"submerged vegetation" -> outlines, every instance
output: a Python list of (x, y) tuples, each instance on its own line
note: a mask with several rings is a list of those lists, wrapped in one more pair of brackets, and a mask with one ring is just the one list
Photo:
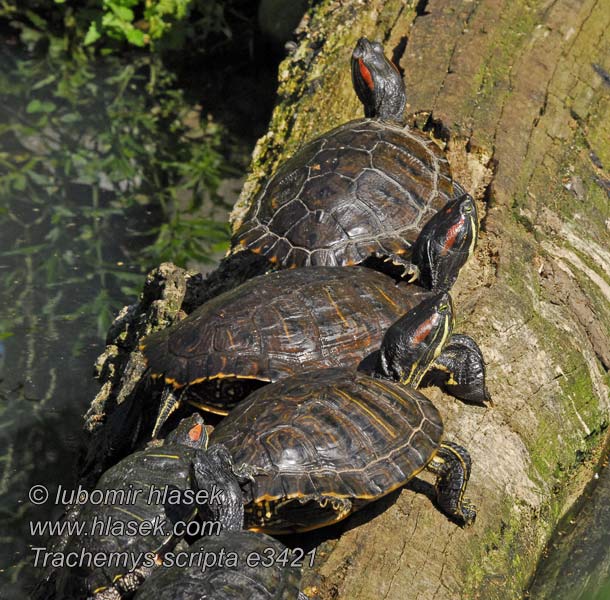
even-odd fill
[[(228, 242), (228, 226), (211, 218), (220, 180), (231, 170), (221, 153), (222, 127), (204, 116), (202, 124), (187, 116), (194, 110), (177, 84), (175, 74), (164, 67), (161, 43), (138, 52), (117, 42), (120, 31), (124, 42), (142, 44), (130, 33), (137, 3), (103, 1), (102, 12), (91, 7), (74, 11), (62, 2), (48, 3), (48, 14), (26, 8), (4, 9), (9, 28), (3, 48), (2, 107), (0, 192), (2, 199), (0, 226), (15, 234), (3, 257), (30, 257), (35, 267), (32, 278), (53, 283), (69, 280), (73, 286), (83, 283), (73, 268), (77, 261), (83, 278), (94, 273), (99, 283), (98, 295), (89, 303), (90, 313), (98, 318), (98, 334), (103, 335), (109, 323), (110, 312), (139, 288), (142, 268), (132, 266), (128, 250), (105, 257), (101, 249), (103, 235), (114, 236), (115, 218), (146, 207), (151, 218), (148, 222), (133, 223), (132, 234), (141, 242), (134, 245), (154, 264), (169, 259), (183, 265), (189, 260), (204, 262)], [(151, 36), (160, 43), (170, 24), (158, 12), (144, 11), (151, 19)], [(13, 258), (10, 271), (0, 273), (4, 287), (11, 290), (24, 275)], [(185, 3), (169, 3), (176, 10), (162, 13), (165, 17), (184, 17)], [(49, 227), (43, 239), (30, 239), (25, 230), (40, 230), (41, 226)], [(98, 22), (107, 36), (97, 35), (97, 46), (90, 33)], [(218, 33), (224, 24), (207, 19), (205, 24)]]
[[(244, 171), (251, 143), (264, 127), (274, 84), (264, 97), (249, 97), (230, 106), (233, 118), (225, 110), (233, 91), (258, 90), (234, 76), (239, 69), (262, 86), (276, 79), (261, 75), (261, 65), (251, 66), (257, 6), (247, 0), (87, 0), (79, 4), (67, 0), (8, 0), (0, 4), (0, 55), (4, 65), (0, 77), (0, 419), (0, 526), (4, 560), (0, 570), (4, 598), (23, 598), (32, 582), (28, 546), (42, 543), (29, 537), (29, 523), (58, 516), (61, 507), (34, 506), (26, 501), (31, 484), (72, 486), (82, 413), (96, 388), (90, 377), (93, 362), (117, 309), (136, 300), (146, 271), (166, 259), (182, 266), (210, 263), (228, 247), (227, 204), (219, 189), (222, 181)], [(244, 102), (260, 111), (255, 118), (236, 116)]]

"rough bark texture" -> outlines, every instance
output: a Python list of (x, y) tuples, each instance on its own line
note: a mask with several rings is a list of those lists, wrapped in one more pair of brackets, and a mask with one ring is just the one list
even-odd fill
[[(479, 506), (478, 522), (469, 530), (460, 530), (435, 509), (427, 495), (407, 489), (384, 502), (384, 513), (376, 506), (337, 527), (319, 549), (314, 567), (305, 573), (305, 590), (312, 598), (389, 599), (519, 599), (554, 525), (586, 481), (587, 462), (596, 458), (610, 414), (608, 391), (610, 359), (610, 219), (609, 208), (610, 124), (610, 0), (436, 0), (407, 2), (399, 0), (321, 1), (301, 24), (298, 46), (280, 68), (280, 98), (267, 134), (259, 142), (253, 156), (252, 173), (232, 216), (237, 223), (262, 181), (304, 141), (362, 113), (350, 83), (349, 58), (354, 42), (362, 35), (381, 40), (404, 71), (414, 123), (426, 127), (447, 147), (456, 179), (478, 198), (483, 229), (475, 257), (462, 273), (454, 291), (459, 330), (477, 339), (488, 362), (489, 387), (495, 403), (490, 409), (463, 405), (433, 389), (426, 390), (444, 414), (447, 436), (469, 448), (474, 462), (468, 496)], [(130, 317), (100, 365), (105, 386), (89, 414), (88, 427), (94, 431), (104, 412), (125, 400), (123, 364), (138, 371), (138, 358), (129, 339), (138, 321)], [(186, 290), (175, 285), (169, 298), (175, 315)], [(149, 299), (131, 313), (141, 315), (152, 306)]]

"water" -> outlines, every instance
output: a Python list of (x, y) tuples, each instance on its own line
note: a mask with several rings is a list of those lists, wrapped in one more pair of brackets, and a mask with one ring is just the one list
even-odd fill
[[(98, 388), (93, 377), (93, 363), (103, 347), (105, 334), (116, 310), (138, 298), (146, 270), (158, 262), (155, 251), (156, 230), (165, 218), (159, 198), (178, 184), (163, 163), (176, 160), (173, 151), (185, 152), (187, 145), (172, 144), (175, 132), (162, 130), (162, 124), (149, 114), (151, 96), (170, 112), (181, 108), (180, 99), (167, 101), (146, 91), (146, 62), (109, 60), (94, 64), (53, 58), (8, 43), (1, 47), (0, 150), (0, 483), (0, 598), (23, 599), (37, 577), (32, 564), (32, 547), (45, 545), (46, 536), (31, 536), (31, 524), (56, 520), (63, 508), (48, 502), (37, 506), (27, 499), (32, 485), (43, 485), (53, 497), (58, 485), (72, 490), (76, 482), (79, 449), (82, 445), (82, 416)], [(206, 151), (201, 142), (196, 151)], [(172, 223), (185, 227), (178, 218)]]
[[(45, 486), (53, 499), (58, 486), (70, 490), (76, 488), (83, 414), (99, 388), (93, 377), (93, 365), (104, 345), (105, 334), (116, 310), (137, 300), (145, 272), (163, 260), (192, 257), (194, 239), (197, 258), (217, 256), (227, 244), (227, 222), (219, 226), (207, 217), (226, 222), (226, 209), (232, 200), (220, 197), (210, 189), (232, 187), (226, 173), (240, 176), (256, 137), (263, 132), (273, 103), (278, 55), (257, 52), (248, 29), (253, 26), (240, 15), (234, 30), (236, 43), (205, 55), (215, 68), (196, 63), (202, 56), (187, 56), (183, 61), (190, 89), (181, 89), (150, 56), (100, 57), (96, 61), (65, 55), (63, 39), (33, 29), (20, 39), (15, 31), (3, 30), (0, 51), (0, 225), (0, 599), (25, 599), (40, 574), (33, 568), (33, 547), (46, 546), (46, 536), (32, 537), (29, 524), (57, 520), (63, 509), (49, 502), (37, 506), (27, 499), (33, 485)], [(199, 118), (201, 100), (221, 122)], [(187, 123), (187, 133), (181, 138), (175, 122)], [(208, 239), (196, 239), (192, 231), (209, 231)], [(193, 80), (191, 72), (205, 72), (208, 76)], [(153, 69), (157, 88), (149, 88)]]
[(596, 479), (593, 480), (576, 506), (561, 522), (548, 547), (548, 555), (541, 563), (531, 586), (529, 598), (533, 600), (610, 600), (610, 469), (608, 462), (610, 447), (607, 447)]
[[(98, 387), (93, 378), (93, 362), (104, 344), (98, 330), (104, 328), (114, 308), (134, 300), (120, 279), (109, 274), (112, 269), (122, 269), (136, 287), (143, 278), (140, 265), (134, 264), (130, 254), (149, 239), (145, 236), (134, 236), (137, 215), (138, 229), (151, 227), (158, 212), (144, 205), (139, 213), (109, 214), (110, 197), (94, 199), (94, 191), (84, 186), (68, 186), (63, 194), (58, 193), (53, 206), (41, 206), (37, 198), (21, 196), (6, 197), (0, 225), (0, 409), (2, 416), (0, 434), (1, 477), (0, 482), (0, 559), (3, 578), (8, 584), (1, 597), (26, 598), (25, 588), (34, 578), (29, 552), (31, 545), (43, 542), (30, 536), (29, 523), (57, 518), (62, 508), (48, 504), (37, 506), (28, 501), (28, 489), (34, 484), (44, 485), (53, 494), (57, 486), (71, 488), (75, 485), (77, 451), (81, 443), (82, 415)], [(69, 211), (72, 216), (62, 225), (66, 233), (49, 240), (56, 210)], [(91, 240), (77, 238), (89, 228), (95, 228), (95, 262), (91, 262)]]

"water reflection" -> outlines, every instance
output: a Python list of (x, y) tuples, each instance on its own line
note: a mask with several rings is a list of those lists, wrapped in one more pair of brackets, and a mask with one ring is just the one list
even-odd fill
[[(36, 506), (27, 501), (28, 488), (34, 484), (43, 484), (53, 493), (58, 484), (70, 488), (75, 484), (76, 452), (80, 445), (81, 417), (97, 387), (92, 377), (92, 366), (103, 345), (103, 340), (98, 333), (115, 307), (131, 300), (120, 279), (108, 275), (112, 268), (121, 268), (133, 276), (134, 286), (142, 277), (139, 266), (130, 264), (129, 252), (145, 244), (146, 237), (132, 237), (133, 225), (129, 216), (96, 217), (96, 252), (99, 257), (99, 268), (93, 270), (81, 245), (87, 243), (64, 235), (57, 242), (49, 241), (54, 211), (59, 207), (74, 213), (71, 223), (75, 233), (91, 225), (91, 219), (79, 209), (89, 206), (91, 191), (81, 188), (68, 195), (58, 195), (52, 211), (40, 210), (26, 198), (19, 198), (18, 212), (13, 212), (14, 197), (5, 204), (7, 210), (0, 220), (0, 332), (3, 337), (0, 380), (0, 411), (2, 415), (0, 437), (2, 463), (0, 491), (0, 551), (4, 578), (15, 585), (12, 594), (16, 599), (26, 597), (22, 585), (32, 580), (28, 551), (32, 544), (40, 545), (44, 540), (30, 538), (29, 523), (57, 518), (62, 508), (48, 504)], [(71, 267), (60, 275), (47, 275), (48, 265), (61, 259)], [(140, 224), (149, 227), (154, 211), (143, 207)], [(42, 252), (28, 252), (27, 248), (40, 247)], [(9, 589), (5, 589), (2, 598), (10, 597)], [(107, 205), (103, 200), (98, 206), (102, 209)]]
[[(196, 178), (217, 177), (217, 171), (199, 173), (194, 166), (205, 156), (219, 157), (205, 144), (205, 131), (196, 141), (187, 139), (175, 123), (168, 129), (165, 118), (176, 119), (185, 105), (177, 93), (166, 98), (167, 90), (147, 88), (147, 64), (124, 60), (76, 63), (63, 57), (48, 71), (50, 57), (22, 47), (10, 49), (6, 46), (0, 49), (3, 70), (0, 98), (0, 406), (0, 579), (2, 599), (24, 598), (35, 579), (30, 548), (45, 544), (45, 537), (31, 537), (29, 524), (57, 519), (63, 509), (49, 502), (37, 507), (27, 500), (30, 487), (36, 483), (48, 487), (52, 498), (58, 485), (68, 488), (75, 486), (83, 413), (97, 390), (92, 366), (103, 345), (104, 335), (116, 310), (138, 296), (146, 269), (174, 250), (172, 228), (164, 224), (166, 236), (156, 255), (154, 245), (171, 201), (185, 181), (205, 197), (207, 187)], [(202, 254), (227, 241), (226, 224), (217, 225), (205, 215), (185, 221), (180, 219), (183, 208), (174, 210), (172, 223), (187, 235), (194, 226), (209, 232), (210, 245), (197, 247)], [(179, 168), (171, 169), (177, 155), (184, 159)], [(197, 202), (201, 216), (202, 197)]]

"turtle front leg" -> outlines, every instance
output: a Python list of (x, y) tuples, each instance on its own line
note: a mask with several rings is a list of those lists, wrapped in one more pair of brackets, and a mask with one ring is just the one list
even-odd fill
[(409, 283), (412, 283), (420, 278), (420, 268), (412, 262), (409, 255), (402, 255), (394, 254), (384, 259), (384, 262), (390, 263), (396, 267), (402, 268), (402, 273), (401, 277)]
[(127, 597), (131, 597), (140, 586), (152, 573), (155, 565), (151, 566), (141, 565), (116, 580), (112, 586), (96, 592), (91, 596), (89, 600), (121, 600)]
[(430, 369), (426, 374), (421, 387), (433, 385), (443, 388), (448, 394), (468, 403), (484, 406), (486, 402), (491, 402), (490, 395), (486, 387), (485, 381), (486, 377), (484, 360), (480, 349), (476, 343), (471, 337), (461, 334), (453, 334), (441, 353), (434, 361)]
[(442, 442), (432, 461), (426, 466), (429, 470), (437, 475), (435, 486), (437, 498), (437, 504), (444, 513), (464, 527), (468, 527), (474, 523), (476, 516), (476, 509), (474, 505), (463, 497), (471, 473), (471, 461), (470, 456), (466, 449), (454, 442)]

